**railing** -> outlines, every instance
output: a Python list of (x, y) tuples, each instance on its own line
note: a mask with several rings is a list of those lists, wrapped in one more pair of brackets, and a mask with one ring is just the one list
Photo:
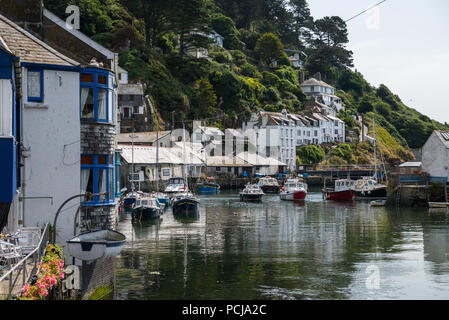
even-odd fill
[[(10, 299), (14, 293), (15, 296), (20, 292), (21, 288), (28, 282), (31, 276), (37, 272), (37, 267), (38, 263), (45, 252), (45, 250), (49, 242), (49, 225), (47, 223), (41, 236), (39, 243), (36, 247), (5, 274), (0, 277), (0, 289), (4, 281), (8, 281), (6, 293), (0, 291), (0, 299)], [(27, 267), (32, 268), (27, 270)], [(19, 279), (21, 275), (21, 282)]]

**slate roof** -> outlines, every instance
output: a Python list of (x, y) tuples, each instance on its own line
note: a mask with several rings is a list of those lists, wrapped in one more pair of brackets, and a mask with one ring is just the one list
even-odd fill
[(449, 149), (449, 131), (436, 130), (434, 131), (436, 135), (439, 139), (440, 139), (447, 149)]
[(331, 86), (323, 81), (318, 80), (312, 77), (312, 78), (309, 79), (305, 81), (300, 84), (301, 87), (306, 86), (322, 86), (330, 88), (335, 88)]
[(50, 64), (68, 66), (77, 66), (81, 64), (61, 54), (22, 28), (10, 21), (2, 15), (0, 15), (0, 35), (9, 49), (15, 56), (20, 57), (20, 61), (23, 62)]
[[(156, 131), (152, 131), (150, 132), (136, 132), (134, 133), (136, 137), (137, 138), (131, 139), (131, 136), (130, 138), (131, 133), (122, 133), (117, 135), (117, 142), (119, 143), (128, 144), (132, 144), (132, 143), (134, 139), (134, 143), (153, 143), (156, 141), (157, 133)], [(159, 131), (159, 139), (160, 139), (171, 133), (170, 131)]]

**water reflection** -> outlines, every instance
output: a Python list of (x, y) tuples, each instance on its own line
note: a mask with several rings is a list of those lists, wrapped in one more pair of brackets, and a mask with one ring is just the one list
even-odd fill
[[(122, 299), (351, 299), (449, 298), (449, 228), (446, 214), (430, 214), (425, 210), (398, 210), (381, 207), (370, 207), (368, 202), (337, 203), (323, 200), (320, 192), (310, 192), (306, 201), (301, 203), (281, 202), (278, 196), (265, 196), (263, 203), (250, 204), (239, 202), (237, 194), (223, 192), (218, 195), (201, 197), (200, 213), (194, 217), (176, 217), (168, 210), (158, 223), (131, 224), (130, 215), (122, 215), (119, 229), (127, 235), (128, 241), (117, 264), (117, 298)], [(379, 269), (380, 289), (369, 289), (366, 285), (369, 266)]]

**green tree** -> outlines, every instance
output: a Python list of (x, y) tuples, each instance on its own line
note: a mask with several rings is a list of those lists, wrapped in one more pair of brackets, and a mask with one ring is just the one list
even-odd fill
[(300, 164), (315, 164), (320, 162), (324, 160), (325, 156), (325, 153), (323, 149), (320, 145), (305, 145), (305, 146), (298, 147), (296, 152), (298, 160)]
[(197, 84), (196, 94), (198, 107), (196, 116), (200, 118), (209, 117), (213, 115), (215, 111), (215, 107), (217, 104), (217, 97), (213, 88), (212, 84), (205, 78), (201, 78)]
[(283, 45), (277, 36), (272, 33), (264, 33), (258, 40), (254, 49), (255, 53), (260, 59), (264, 64), (269, 65), (276, 60), (282, 58), (283, 54)]

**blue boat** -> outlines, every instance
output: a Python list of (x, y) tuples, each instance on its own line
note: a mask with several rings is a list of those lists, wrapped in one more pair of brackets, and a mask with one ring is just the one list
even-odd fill
[(132, 216), (133, 220), (141, 221), (142, 220), (159, 218), (162, 213), (162, 208), (156, 197), (148, 196), (150, 197), (142, 197), (136, 200), (135, 204), (134, 204), (132, 212)]
[(215, 178), (211, 177), (208, 177), (207, 180), (202, 183), (198, 185), (198, 192), (202, 194), (218, 194), (220, 191), (220, 185), (215, 182)]
[(132, 207), (136, 201), (136, 199), (140, 197), (140, 194), (134, 191), (129, 193), (123, 198), (123, 206), (126, 208), (132, 208)]
[(187, 193), (181, 193), (175, 194), (172, 200), (172, 205), (173, 213), (176, 214), (184, 214), (195, 213), (199, 211), (199, 200), (193, 196), (193, 194), (189, 192), (185, 192)]

